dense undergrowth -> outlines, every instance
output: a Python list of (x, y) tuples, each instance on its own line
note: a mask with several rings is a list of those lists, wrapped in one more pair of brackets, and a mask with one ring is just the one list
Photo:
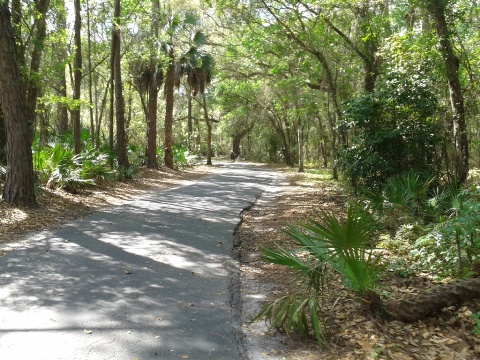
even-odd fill
[[(38, 190), (44, 187), (51, 189), (61, 189), (74, 193), (83, 188), (101, 183), (111, 182), (122, 179), (133, 177), (139, 167), (145, 165), (145, 151), (141, 146), (129, 145), (128, 152), (130, 167), (126, 169), (119, 168), (116, 162), (116, 154), (109, 151), (107, 146), (95, 147), (89, 140), (87, 131), (82, 131), (82, 138), (83, 144), (81, 153), (75, 154), (71, 144), (71, 133), (53, 140), (45, 144), (41, 144), (36, 138), (33, 147), (33, 165), (36, 176), (36, 186)], [(195, 160), (195, 156), (190, 155), (186, 147), (174, 145), (173, 150), (175, 167), (180, 168), (188, 165)], [(164, 154), (163, 148), (157, 148), (157, 155), (158, 163), (162, 161)], [(5, 169), (0, 166), (0, 187), (4, 181)]]
[[(283, 265), (297, 273), (296, 281), (301, 285), (296, 293), (269, 301), (256, 316), (255, 320), (266, 320), (272, 327), (304, 336), (314, 335), (319, 346), (325, 344), (327, 337), (322, 304), (329, 291), (327, 279), (333, 272), (342, 278), (351, 295), (368, 312), (376, 317), (387, 318), (386, 306), (391, 298), (384, 288), (384, 277), (392, 272), (401, 277), (415, 276), (421, 274), (433, 280), (447, 282), (478, 276), (480, 267), (480, 187), (478, 178), (473, 171), (467, 184), (461, 185), (436, 177), (424, 178), (410, 174), (390, 178), (381, 191), (365, 191), (346, 197), (344, 216), (323, 211), (314, 218), (304, 219), (303, 223), (286, 225), (284, 231), (296, 246), (285, 247), (282, 243), (275, 243), (275, 247), (262, 249), (263, 261)], [(472, 329), (472, 333), (479, 334), (480, 317), (479, 313), (471, 315), (477, 325)]]

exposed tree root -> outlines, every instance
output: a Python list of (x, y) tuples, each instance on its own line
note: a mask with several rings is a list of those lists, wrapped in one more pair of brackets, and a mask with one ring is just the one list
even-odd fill
[(470, 300), (480, 298), (480, 278), (471, 278), (453, 282), (433, 288), (424, 293), (415, 296), (409, 299), (405, 299), (391, 302), (386, 305), (385, 311), (391, 318), (407, 322), (414, 322), (422, 319), (439, 312), (444, 308), (450, 306), (456, 306)]

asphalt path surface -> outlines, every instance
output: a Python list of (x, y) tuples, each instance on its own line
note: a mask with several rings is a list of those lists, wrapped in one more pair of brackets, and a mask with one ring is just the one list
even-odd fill
[(239, 326), (232, 311), (232, 269), (235, 265), (231, 255), (235, 228), (240, 221), (240, 213), (273, 184), (279, 175), (260, 167), (243, 163), (223, 163), (221, 172), (171, 189), (153, 191), (127, 203), (72, 222), (56, 230), (34, 234), (26, 244), (0, 257), (0, 360), (65, 360), (110, 359), (120, 360), (173, 359), (224, 359), (233, 360), (245, 358)]

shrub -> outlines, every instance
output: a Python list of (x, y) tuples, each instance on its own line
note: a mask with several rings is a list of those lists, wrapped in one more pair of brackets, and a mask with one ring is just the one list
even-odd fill
[(379, 83), (377, 90), (373, 93), (363, 94), (350, 100), (344, 107), (344, 118), (339, 127), (344, 131), (355, 129), (351, 147), (339, 151), (337, 162), (339, 168), (355, 190), (380, 190), (389, 178), (406, 173), (436, 174), (439, 167), (439, 161), (436, 156), (435, 145), (441, 141), (440, 128), (436, 122), (435, 117), (438, 107), (436, 99), (428, 89), (425, 81), (419, 77), (408, 77), (400, 73), (391, 73), (383, 83)]
[(94, 184), (99, 181), (109, 181), (114, 178), (115, 173), (108, 165), (109, 155), (94, 149), (91, 145), (87, 145), (81, 154), (75, 155), (69, 143), (59, 142), (52, 142), (41, 148), (39, 147), (38, 143), (35, 144), (33, 154), (34, 164), (34, 168), (38, 176), (39, 182), (50, 188), (61, 188), (74, 193), (77, 189)]
[(268, 262), (286, 266), (296, 271), (306, 290), (307, 295), (301, 294), (293, 296), (288, 296), (268, 302), (254, 319), (264, 319), (271, 324), (287, 331), (294, 331), (303, 336), (314, 332), (320, 346), (325, 332), (323, 318), (318, 316), (321, 312), (320, 303), (326, 287), (327, 270), (332, 269), (343, 277), (347, 286), (351, 288), (358, 297), (360, 301), (373, 311), (382, 311), (378, 289), (385, 265), (381, 265), (381, 255), (376, 253), (371, 246), (376, 230), (376, 224), (369, 212), (354, 203), (348, 207), (346, 219), (342, 219), (323, 212), (319, 221), (311, 220), (307, 223), (297, 226), (287, 226), (285, 232), (297, 245), (296, 249), (288, 250), (277, 244), (275, 249), (262, 248), (262, 259)]

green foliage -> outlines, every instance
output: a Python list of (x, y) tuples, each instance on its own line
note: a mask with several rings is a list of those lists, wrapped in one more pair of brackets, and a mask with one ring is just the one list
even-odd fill
[(468, 275), (469, 269), (480, 263), (480, 212), (480, 192), (478, 188), (466, 189), (448, 187), (442, 194), (436, 195), (440, 200), (435, 200), (438, 204), (437, 215), (434, 222), (427, 226), (427, 233), (416, 241), (411, 254), (416, 261), (416, 266), (426, 267), (440, 276), (446, 276), (454, 274), (461, 275)]
[(385, 266), (380, 263), (382, 257), (371, 248), (377, 226), (369, 212), (363, 209), (358, 205), (352, 204), (348, 207), (346, 219), (342, 219), (326, 213), (322, 213), (321, 221), (311, 221), (311, 224), (303, 224), (301, 228), (289, 227), (286, 233), (298, 242), (304, 244), (312, 253), (314, 257), (328, 264), (337, 272), (344, 277), (348, 286), (364, 300), (370, 299), (373, 293), (377, 292), (378, 284), (382, 277), (382, 272)]
[(34, 168), (37, 173), (39, 182), (50, 188), (61, 188), (73, 192), (80, 188), (94, 184), (99, 181), (109, 181), (113, 179), (115, 173), (108, 167), (108, 154), (102, 153), (94, 149), (91, 145), (85, 144), (85, 147), (81, 154), (75, 155), (70, 144), (60, 141), (52, 142), (43, 147), (39, 146), (38, 141), (34, 146), (33, 154)]
[[(296, 242), (297, 247), (292, 250), (286, 249), (276, 243), (276, 249), (262, 248), (262, 259), (268, 262), (286, 266), (295, 271), (302, 284), (306, 287), (307, 293), (312, 295), (296, 296), (287, 296), (267, 303), (255, 319), (265, 319), (276, 327), (294, 331), (301, 335), (311, 333), (306, 325), (311, 324), (320, 346), (322, 338), (317, 335), (324, 333), (324, 322), (317, 319), (314, 323), (312, 308), (319, 308), (317, 300), (322, 298), (328, 286), (327, 281), (327, 269), (331, 268), (339, 274), (344, 277), (346, 283), (371, 310), (379, 310), (379, 301), (378, 289), (385, 265), (381, 264), (381, 254), (376, 254), (371, 246), (376, 232), (376, 224), (369, 212), (357, 205), (352, 204), (348, 207), (346, 219), (340, 219), (335, 216), (322, 212), (320, 221), (310, 220), (308, 224), (304, 224), (297, 226), (287, 226), (285, 233)], [(297, 313), (306, 307), (308, 302), (311, 314), (309, 323)], [(302, 327), (294, 326), (300, 321)], [(319, 330), (315, 330), (315, 326), (320, 326)]]
[(363, 94), (349, 101), (344, 107), (344, 118), (340, 125), (341, 129), (345, 130), (354, 129), (354, 134), (351, 148), (340, 150), (337, 162), (339, 169), (344, 173), (345, 178), (357, 189), (378, 191), (389, 178), (406, 173), (437, 174), (439, 164), (435, 154), (435, 146), (440, 140), (440, 129), (434, 119), (438, 106), (433, 93), (429, 91), (427, 82), (418, 76), (407, 76), (401, 73), (393, 73), (382, 82), (374, 93)]
[(253, 321), (265, 320), (273, 328), (280, 330), (286, 331), (287, 333), (292, 332), (303, 337), (308, 337), (313, 333), (319, 346), (324, 345), (326, 336), (324, 318), (320, 315), (322, 312), (320, 304), (315, 297), (308, 296), (286, 295), (268, 303), (255, 317)]
[(476, 321), (476, 324), (473, 329), (473, 333), (479, 335), (480, 335), (480, 312), (475, 313), (477, 314), (472, 314), (472, 318)]
[[(174, 166), (180, 168), (188, 166), (191, 162), (187, 159), (190, 159), (189, 153), (188, 149), (184, 146), (182, 145), (174, 144), (172, 147)], [(156, 150), (157, 158), (158, 160), (162, 160), (164, 156), (164, 151), (163, 147), (157, 147), (157, 152)]]
[(430, 271), (440, 277), (455, 275), (468, 275), (470, 270), (480, 263), (480, 219), (478, 215), (480, 211), (480, 189), (474, 186), (466, 189), (454, 183), (439, 183), (434, 177), (423, 180), (418, 176), (406, 175), (390, 179), (385, 186), (381, 194), (371, 193), (367, 194), (372, 205), (381, 216), (386, 229), (396, 234), (392, 240), (382, 242), (382, 246), (394, 249), (398, 253), (409, 258), (413, 270), (419, 271)]

